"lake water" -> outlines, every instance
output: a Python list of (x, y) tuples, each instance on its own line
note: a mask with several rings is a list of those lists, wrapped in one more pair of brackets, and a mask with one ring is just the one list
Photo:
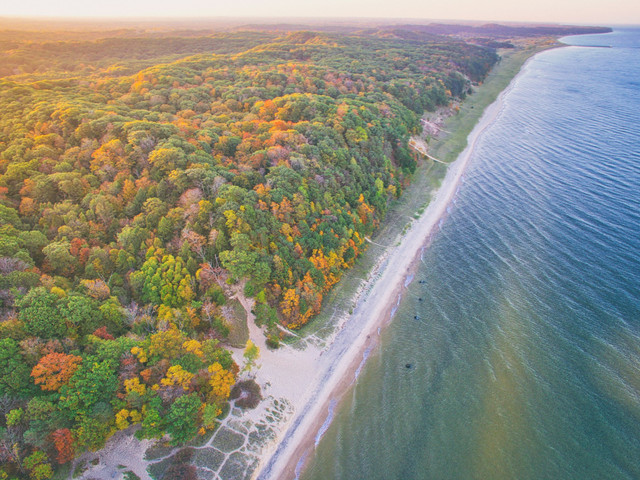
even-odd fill
[(640, 479), (640, 29), (628, 28), (605, 35), (565, 38), (565, 42), (611, 48), (570, 46), (541, 53), (531, 60), (506, 96), (501, 114), (480, 138), (469, 169), (449, 213), (422, 258), (422, 266), (379, 345), (359, 377), (355, 388), (334, 412), (335, 418), (302, 476), (303, 480), (544, 479)]

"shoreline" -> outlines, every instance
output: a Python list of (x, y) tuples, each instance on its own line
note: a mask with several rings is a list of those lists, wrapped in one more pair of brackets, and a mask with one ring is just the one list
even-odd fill
[(384, 261), (380, 274), (357, 300), (357, 305), (352, 314), (346, 316), (340, 329), (330, 343), (329, 347), (318, 356), (314, 365), (315, 377), (306, 380), (306, 393), (288, 424), (284, 426), (276, 445), (263, 455), (259, 466), (252, 478), (285, 480), (297, 478), (332, 419), (333, 412), (342, 397), (354, 383), (372, 348), (376, 345), (380, 329), (390, 322), (419, 262), (421, 253), (428, 245), (435, 230), (446, 215), (448, 207), (455, 196), (480, 136), (498, 117), (503, 107), (505, 95), (511, 90), (530, 59), (540, 50), (531, 53), (496, 99), (484, 109), (479, 119), (467, 137), (467, 145), (454, 162), (450, 164), (440, 187), (431, 192), (431, 200), (427, 208), (402, 237), (399, 245), (387, 248), (387, 257)]

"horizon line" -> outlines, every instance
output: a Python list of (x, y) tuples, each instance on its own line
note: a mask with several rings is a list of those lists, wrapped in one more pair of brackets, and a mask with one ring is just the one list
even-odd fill
[(640, 23), (606, 22), (608, 23), (583, 22), (541, 21), (511, 20), (485, 20), (457, 18), (396, 17), (379, 16), (365, 17), (343, 17), (329, 16), (325, 17), (309, 16), (173, 16), (166, 15), (150, 16), (111, 16), (107, 17), (95, 16), (66, 16), (34, 15), (30, 16), (18, 15), (6, 15), (0, 14), (0, 21), (30, 21), (37, 22), (108, 23), (142, 23), (147, 24), (176, 22), (203, 23), (212, 21), (223, 22), (256, 22), (260, 24), (288, 23), (294, 21), (298, 22), (303, 21), (312, 24), (321, 24), (326, 22), (351, 23), (379, 22), (384, 23), (413, 22), (438, 22), (449, 24), (455, 22), (478, 24), (482, 25), (489, 24), (509, 24), (539, 26), (547, 25), (604, 26), (617, 26), (640, 27)]

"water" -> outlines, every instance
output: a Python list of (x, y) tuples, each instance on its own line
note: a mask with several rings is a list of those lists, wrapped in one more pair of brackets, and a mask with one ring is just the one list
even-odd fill
[[(531, 60), (505, 99), (503, 112), (482, 137), (451, 211), (423, 256), (423, 265), (380, 343), (359, 376), (356, 388), (334, 413), (335, 417), (301, 477), (305, 480), (542, 479), (640, 479), (640, 48), (640, 29), (627, 29), (601, 36), (590, 36), (592, 44), (611, 48), (570, 47), (544, 52)], [(585, 44), (587, 38), (572, 37), (566, 41)]]

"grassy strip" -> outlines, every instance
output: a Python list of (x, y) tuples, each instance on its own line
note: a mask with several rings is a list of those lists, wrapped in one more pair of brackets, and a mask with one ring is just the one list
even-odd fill
[(230, 332), (227, 339), (229, 344), (233, 347), (238, 348), (244, 348), (249, 338), (249, 332), (247, 324), (247, 313), (241, 303), (236, 299), (229, 301), (225, 307), (231, 308), (233, 312), (227, 319), (230, 324)]
[(447, 119), (444, 129), (452, 133), (443, 135), (430, 143), (430, 150), (435, 157), (447, 162), (454, 162), (467, 145), (467, 138), (481, 117), (486, 107), (493, 103), (520, 70), (524, 64), (530, 57), (539, 52), (559, 45), (554, 39), (542, 39), (532, 43), (527, 43), (514, 50), (507, 50), (500, 52), (502, 58), (486, 78), (484, 83), (474, 89), (474, 93), (462, 102), (459, 113)]
[[(414, 219), (419, 217), (429, 204), (432, 191), (439, 187), (446, 173), (446, 165), (427, 161), (420, 164), (414, 176), (412, 183), (389, 209), (385, 220), (372, 239), (373, 243), (359, 259), (353, 268), (345, 272), (339, 283), (325, 297), (322, 312), (309, 323), (301, 328), (298, 334), (304, 337), (312, 335), (323, 338), (333, 331), (333, 317), (344, 312), (351, 312), (355, 306), (352, 302), (353, 297), (365, 278), (369, 277), (376, 262), (386, 249), (396, 244)], [(499, 94), (506, 88), (528, 58), (543, 50), (559, 45), (553, 39), (543, 39), (522, 45), (518, 49), (501, 52), (502, 58), (486, 78), (483, 84), (475, 88), (474, 93), (466, 98), (460, 106), (460, 111), (445, 122), (444, 129), (450, 132), (430, 142), (430, 154), (447, 162), (453, 162), (467, 145), (467, 138), (482, 115), (485, 108), (496, 100)]]

